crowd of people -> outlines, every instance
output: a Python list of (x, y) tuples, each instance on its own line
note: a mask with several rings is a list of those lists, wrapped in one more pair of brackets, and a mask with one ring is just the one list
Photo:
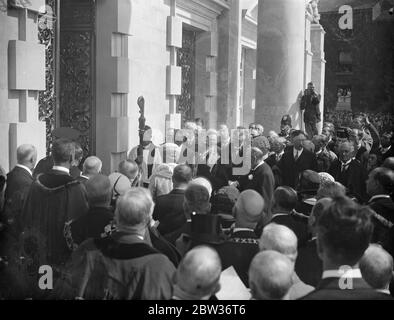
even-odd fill
[[(94, 299), (215, 300), (227, 293), (237, 296), (238, 292), (222, 292), (230, 289), (221, 279), (224, 272), (232, 269), (248, 293), (248, 298), (259, 300), (372, 299), (392, 299), (394, 240), (394, 128), (379, 132), (367, 116), (354, 115), (346, 127), (325, 121), (321, 133), (313, 136), (292, 128), (290, 115), (282, 118), (279, 132), (264, 132), (263, 125), (254, 123), (247, 128), (240, 127), (231, 132), (226, 125), (204, 131), (202, 119), (185, 123), (185, 130), (169, 130), (166, 134), (166, 142), (158, 146), (152, 142), (151, 129), (146, 125), (143, 145), (132, 148), (114, 173), (102, 175), (102, 161), (96, 156), (83, 157), (83, 151), (73, 137), (57, 137), (53, 143), (50, 156), (37, 162), (36, 148), (32, 145), (20, 145), (17, 150), (17, 165), (7, 174), (0, 174), (1, 207), (0, 246), (0, 299)], [(53, 279), (42, 282), (41, 266), (50, 266)]]
[[(392, 112), (383, 113), (385, 112), (378, 112), (373, 114), (367, 113), (363, 113), (364, 116), (369, 118), (371, 122), (380, 134), (381, 134), (392, 129), (394, 125), (394, 118)], [(341, 111), (335, 110), (337, 111), (330, 111), (326, 112), (324, 116), (324, 120), (328, 122), (332, 122), (336, 127), (347, 126), (351, 125), (353, 121), (353, 117), (357, 116), (357, 114), (350, 111)]]

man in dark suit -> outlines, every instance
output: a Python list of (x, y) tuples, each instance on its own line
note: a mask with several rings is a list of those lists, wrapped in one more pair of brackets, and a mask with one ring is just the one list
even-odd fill
[(86, 185), (87, 196), (89, 204), (89, 210), (86, 215), (83, 216), (76, 220), (66, 224), (65, 232), (65, 236), (70, 249), (75, 250), (81, 243), (89, 238), (100, 238), (105, 232), (105, 227), (108, 226), (113, 219), (113, 213), (110, 207), (112, 192), (110, 181), (108, 177), (98, 174), (87, 181)]
[(5, 220), (12, 224), (15, 218), (19, 215), (28, 191), (33, 181), (32, 172), (35, 166), (37, 159), (37, 153), (36, 148), (32, 145), (22, 145), (17, 148), (17, 165), (7, 174), (7, 178), (5, 194)]
[(388, 158), (390, 157), (394, 157), (394, 146), (393, 148), (394, 140), (394, 135), (392, 131), (390, 133), (390, 131), (384, 133), (381, 138), (381, 147), (378, 152), (382, 159), (382, 161), (384, 161)]
[(275, 184), (275, 180), (271, 168), (264, 162), (264, 156), (269, 152), (266, 149), (264, 154), (262, 150), (258, 148), (254, 147), (251, 150), (251, 167), (252, 169), (249, 174), (241, 177), (239, 181), (239, 190), (242, 192), (249, 189), (254, 190), (260, 194), (263, 197), (265, 205), (264, 208), (264, 216), (268, 217), (271, 211), (273, 195), (274, 191)]
[(215, 247), (218, 252), (222, 262), (223, 271), (232, 265), (245, 286), (248, 286), (248, 272), (250, 264), (255, 254), (257, 254), (259, 250), (258, 243), (258, 237), (254, 230), (261, 217), (264, 207), (264, 201), (260, 194), (253, 190), (247, 190), (241, 193), (233, 209), (233, 213), (236, 220), (234, 227), (231, 232), (229, 239), (222, 244)]
[(319, 200), (313, 208), (308, 222), (310, 230), (312, 237), (306, 244), (299, 249), (298, 254), (295, 265), (295, 270), (297, 274), (303, 282), (314, 287), (317, 286), (322, 276), (322, 269), (323, 271), (322, 261), (319, 257), (317, 252), (316, 233), (316, 227), (317, 221), (324, 210), (330, 206), (333, 201), (329, 198), (324, 198)]
[(40, 174), (33, 183), (31, 187), (24, 206), (22, 214), (21, 225), (26, 234), (37, 229), (40, 231), (37, 236), (42, 237), (41, 241), (46, 244), (47, 249), (43, 252), (38, 253), (43, 255), (41, 258), (55, 265), (64, 263), (68, 258), (70, 253), (65, 239), (63, 234), (65, 223), (71, 220), (75, 220), (87, 213), (88, 209), (86, 190), (84, 186), (79, 182), (74, 180), (70, 175), (70, 169), (73, 159), (73, 155), (75, 151), (75, 145), (71, 140), (63, 139), (58, 139), (53, 143), (52, 150), (52, 156), (54, 160), (54, 167), (47, 173)]
[(389, 253), (394, 254), (394, 245), (392, 241), (391, 235), (394, 231), (394, 203), (390, 196), (393, 191), (394, 181), (394, 172), (389, 169), (379, 167), (370, 172), (366, 185), (367, 190), (367, 194), (371, 197), (368, 203), (369, 207), (374, 211), (372, 220), (374, 224), (374, 231), (372, 239), (373, 242), (381, 244)]
[(298, 198), (297, 194), (295, 190), (289, 187), (285, 186), (286, 187), (279, 187), (275, 190), (273, 200), (272, 216), (271, 223), (275, 223), (281, 225), (283, 225), (287, 227), (295, 233), (298, 239), (298, 246), (302, 246), (307, 242), (309, 238), (308, 225), (308, 218), (305, 216), (294, 212), (295, 206), (296, 208)]
[(4, 202), (4, 210), (0, 219), (2, 226), (0, 232), (1, 237), (0, 242), (0, 256), (6, 255), (8, 250), (12, 250), (13, 244), (18, 238), (18, 224), (16, 223), (20, 217), (22, 209), (30, 187), (33, 182), (32, 172), (36, 163), (37, 157), (37, 153), (36, 148), (32, 145), (22, 145), (17, 148), (17, 164), (7, 175)]
[(102, 162), (98, 157), (94, 156), (89, 156), (91, 157), (86, 158), (84, 162), (83, 163), (83, 167), (82, 172), (78, 178), (77, 176), (77, 180), (86, 185), (86, 184), (90, 178), (95, 176), (101, 173), (102, 166)]
[(354, 158), (355, 149), (353, 143), (349, 142), (344, 142), (339, 145), (338, 152), (338, 159), (332, 163), (328, 172), (330, 174), (334, 177), (334, 179), (344, 185), (348, 190), (349, 196), (354, 197), (360, 202), (363, 202), (367, 201), (366, 190), (366, 184), (367, 174), (366, 169), (362, 166), (360, 162)]
[(304, 117), (305, 129), (308, 136), (311, 139), (313, 136), (318, 134), (317, 123), (321, 122), (321, 114), (319, 106), (321, 98), (321, 96), (316, 93), (315, 90), (314, 83), (310, 82), (307, 89), (302, 97), (300, 106), (302, 111), (304, 111)]
[(300, 130), (295, 130), (291, 135), (293, 144), (293, 148), (289, 148), (289, 150), (285, 152), (278, 164), (281, 174), (282, 180), (282, 184), (290, 187), (294, 188), (298, 185), (299, 177), (300, 173), (306, 170), (310, 170), (317, 171), (317, 162), (315, 154), (303, 148), (303, 143), (306, 139), (305, 133)]
[[(76, 130), (72, 128), (65, 127), (61, 127), (56, 129), (51, 132), (52, 138), (53, 140), (60, 139), (65, 139), (73, 141), (75, 144), (75, 150), (72, 163), (70, 170), (70, 175), (75, 179), (79, 177), (81, 173), (79, 166), (81, 161), (83, 157), (83, 151), (80, 145), (76, 142), (80, 136), (80, 133)], [(49, 155), (38, 162), (33, 173), (33, 177), (36, 178), (39, 174), (43, 173), (47, 173), (51, 170), (54, 165), (54, 160), (52, 155)]]
[(153, 219), (159, 221), (158, 230), (164, 236), (180, 228), (186, 223), (186, 219), (183, 207), (185, 190), (192, 178), (192, 169), (187, 165), (179, 165), (174, 168), (172, 179), (173, 185), (173, 189), (169, 194), (160, 196), (157, 199), (153, 214)]
[(373, 226), (370, 216), (370, 210), (366, 207), (362, 207), (350, 199), (345, 198), (335, 198), (329, 207), (324, 210), (317, 221), (317, 248), (319, 256), (323, 262), (323, 273), (322, 278), (316, 290), (304, 297), (303, 300), (368, 300), (391, 299), (388, 295), (373, 290), (363, 279), (358, 264), (359, 261), (368, 247), (370, 242), (373, 230)]

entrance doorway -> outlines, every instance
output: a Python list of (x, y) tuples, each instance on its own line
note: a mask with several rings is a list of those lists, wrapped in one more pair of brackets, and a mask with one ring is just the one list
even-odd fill
[(79, 141), (86, 155), (94, 154), (95, 150), (95, 60), (95, 0), (46, 0), (46, 13), (39, 20), (45, 22), (39, 25), (39, 42), (46, 46), (46, 90), (40, 93), (39, 100), (39, 112), (40, 120), (47, 123), (47, 153), (49, 153), (51, 142), (51, 130), (60, 127), (72, 127), (81, 133)]

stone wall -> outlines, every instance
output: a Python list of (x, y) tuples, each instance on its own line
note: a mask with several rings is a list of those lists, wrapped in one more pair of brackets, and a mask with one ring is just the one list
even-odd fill
[(36, 146), (39, 159), (45, 156), (45, 143), (46, 138), (45, 129), (45, 123), (38, 121), (38, 92), (45, 89), (45, 47), (39, 44), (38, 37), (38, 28), (39, 14), (45, 13), (45, 0), (40, 0), (23, 1), (21, 6), (7, 7), (3, 1), (0, 5), (0, 123), (0, 165), (6, 170), (10, 170), (16, 163), (16, 147), (22, 144), (32, 144)]

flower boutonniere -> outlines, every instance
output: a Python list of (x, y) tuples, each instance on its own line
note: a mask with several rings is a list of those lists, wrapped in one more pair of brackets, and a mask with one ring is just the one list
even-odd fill
[(249, 180), (253, 180), (253, 174), (250, 174), (248, 177)]

